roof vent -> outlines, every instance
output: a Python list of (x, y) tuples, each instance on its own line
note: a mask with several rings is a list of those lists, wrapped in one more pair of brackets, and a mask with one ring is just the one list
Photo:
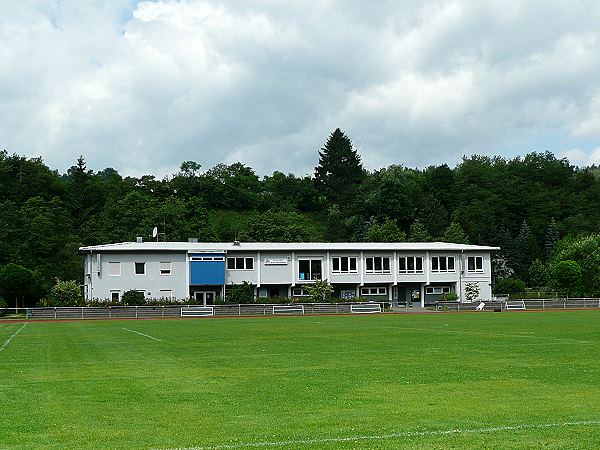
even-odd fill
[(240, 241), (236, 240), (233, 242), (234, 247), (235, 246), (239, 246), (241, 245)]
[(188, 238), (188, 242), (191, 243), (198, 243), (198, 238)]
[(136, 243), (142, 243), (143, 241), (143, 237), (138, 236), (137, 238), (136, 236)]

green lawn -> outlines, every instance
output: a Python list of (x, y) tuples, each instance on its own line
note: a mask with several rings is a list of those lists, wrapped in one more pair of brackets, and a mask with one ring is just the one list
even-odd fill
[(569, 312), (281, 317), (218, 319), (41, 322), (0, 324), (0, 448), (177, 448), (200, 447), (233, 448), (484, 448), (600, 448), (600, 311), (573, 311)]

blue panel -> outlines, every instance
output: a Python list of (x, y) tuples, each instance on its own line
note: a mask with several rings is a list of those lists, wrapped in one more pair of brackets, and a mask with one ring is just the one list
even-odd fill
[(225, 282), (225, 261), (190, 261), (190, 285), (223, 285)]

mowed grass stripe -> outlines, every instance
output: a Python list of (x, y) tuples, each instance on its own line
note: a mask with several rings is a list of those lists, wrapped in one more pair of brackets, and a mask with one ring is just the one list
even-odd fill
[(4, 351), (10, 344), (14, 339), (23, 329), (27, 324), (27, 322), (19, 326), (19, 328), (3, 343), (0, 347), (0, 352)]
[(413, 431), (409, 431), (385, 434), (381, 435), (363, 435), (343, 437), (321, 438), (298, 440), (254, 442), (244, 442), (233, 444), (226, 444), (207, 447), (193, 447), (169, 449), (170, 450), (223, 450), (245, 448), (288, 447), (292, 447), (319, 444), (354, 443), (366, 441), (397, 440), (401, 438), (428, 437), (446, 436), (460, 434), (485, 434), (512, 431), (533, 430), (572, 427), (581, 427), (596, 426), (600, 425), (600, 420), (589, 420), (584, 421), (538, 424), (526, 424), (508, 425), (492, 427), (467, 429), (456, 428), (445, 430)]
[[(18, 346), (0, 356), (0, 395), (6, 400), (0, 412), (0, 422), (6, 424), (0, 434), (0, 447), (163, 448), (226, 445), (250, 442), (273, 442), (380, 435), (426, 430), (477, 429), (519, 424), (578, 422), (599, 416), (600, 394), (597, 388), (600, 357), (591, 345), (564, 342), (553, 345), (514, 346), (510, 344), (543, 343), (530, 339), (500, 338), (496, 335), (529, 333), (545, 337), (595, 342), (599, 339), (597, 312), (475, 315), (300, 317), (140, 321), (130, 328), (163, 340), (159, 342), (144, 338), (123, 339), (122, 321), (105, 321), (31, 324)], [(571, 427), (567, 429), (529, 430), (509, 435), (535, 447), (542, 441), (565, 447), (600, 439), (599, 427)], [(450, 435), (429, 437), (428, 446), (481, 447), (480, 438)], [(376, 442), (371, 446), (388, 447), (421, 445), (416, 439)], [(509, 437), (483, 437), (487, 446), (502, 446)], [(424, 332), (409, 328), (473, 331), (478, 334)], [(351, 443), (333, 441), (328, 447), (352, 447)], [(26, 430), (18, 417), (28, 417)], [(309, 448), (320, 448), (323, 444), (305, 444)], [(10, 363), (2, 364), (10, 354)]]

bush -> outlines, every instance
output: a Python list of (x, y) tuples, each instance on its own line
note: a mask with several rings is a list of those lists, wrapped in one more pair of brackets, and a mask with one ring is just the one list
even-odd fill
[(8, 306), (6, 301), (1, 297), (0, 298), (0, 309), (5, 308), (9, 307)]
[(255, 303), (254, 288), (251, 283), (244, 281), (243, 283), (231, 285), (226, 287), (225, 301), (226, 303), (235, 304), (246, 304)]
[(309, 295), (309, 301), (312, 303), (326, 303), (331, 302), (333, 292), (333, 288), (327, 280), (318, 280), (311, 284), (306, 286), (306, 290), (308, 291)]
[(145, 305), (146, 303), (144, 292), (137, 291), (133, 290), (129, 290), (124, 293), (122, 297), (122, 304), (128, 306), (134, 306)]
[(56, 277), (56, 284), (51, 288), (48, 300), (49, 306), (79, 306), (83, 305), (83, 297), (82, 292), (79, 286), (76, 282), (71, 280), (67, 281), (62, 281)]
[(509, 277), (508, 278), (504, 278), (497, 281), (494, 287), (494, 294), (498, 295), (505, 294), (509, 294), (522, 293), (526, 291), (526, 284), (521, 280), (517, 278)]
[(440, 299), (442, 301), (456, 301), (458, 300), (458, 296), (456, 292), (449, 292), (451, 293), (443, 294)]

